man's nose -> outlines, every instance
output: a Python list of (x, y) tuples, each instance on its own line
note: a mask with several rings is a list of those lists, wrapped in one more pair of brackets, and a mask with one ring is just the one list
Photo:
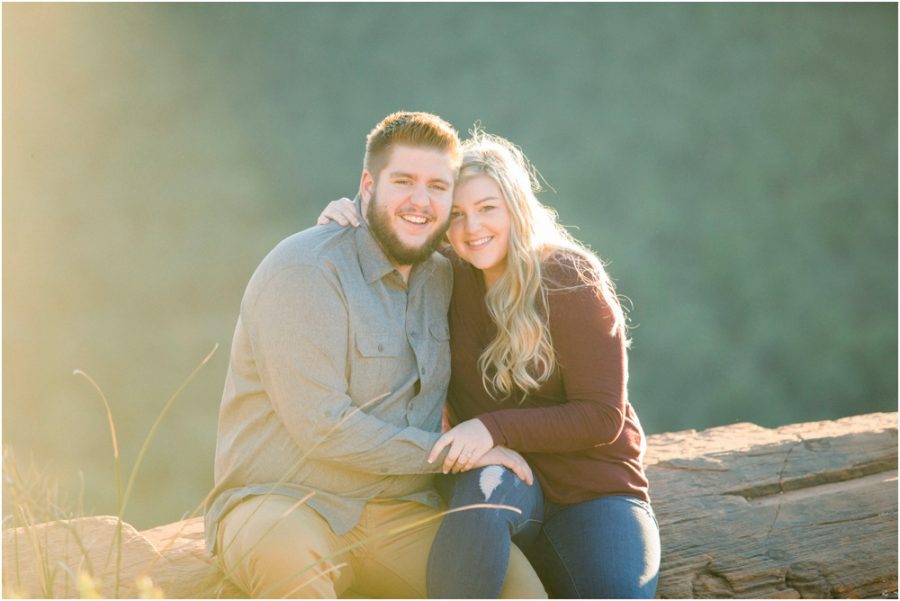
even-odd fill
[(417, 186), (415, 187), (411, 196), (411, 202), (415, 205), (419, 207), (423, 207), (427, 206), (430, 202), (430, 197), (426, 186), (422, 185), (423, 186)]

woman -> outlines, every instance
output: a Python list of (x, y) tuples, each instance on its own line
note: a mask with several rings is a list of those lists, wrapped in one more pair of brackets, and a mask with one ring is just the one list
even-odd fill
[[(521, 514), (501, 509), (475, 509), (446, 515), (429, 556), (428, 593), (431, 598), (494, 598), (499, 596), (512, 542), (524, 550), (552, 596), (571, 598), (652, 598), (655, 592), (660, 555), (658, 529), (650, 504), (642, 460), (646, 442), (637, 416), (627, 398), (626, 319), (611, 282), (599, 260), (558, 225), (555, 214), (534, 197), (539, 187), (532, 167), (518, 148), (501, 137), (478, 132), (463, 144), (463, 161), (456, 185), (448, 237), (452, 249), (444, 251), (454, 265), (454, 287), (449, 317), (453, 371), (447, 400), (451, 429), (440, 438), (431, 453), (432, 460), (449, 445), (440, 483), (451, 509), (477, 503), (513, 505)], [(496, 444), (521, 452), (535, 472), (536, 484), (528, 486), (500, 465), (471, 470), (474, 461)], [(352, 203), (337, 200), (324, 211), (319, 221), (357, 222)]]

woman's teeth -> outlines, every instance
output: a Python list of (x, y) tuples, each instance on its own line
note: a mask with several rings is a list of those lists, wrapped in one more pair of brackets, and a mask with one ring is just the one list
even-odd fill
[(472, 247), (481, 247), (487, 244), (493, 237), (489, 236), (467, 242), (468, 245)]

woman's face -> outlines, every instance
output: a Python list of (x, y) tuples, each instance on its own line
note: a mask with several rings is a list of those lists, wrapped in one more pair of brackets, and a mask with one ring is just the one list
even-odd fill
[(447, 235), (451, 244), (458, 255), (465, 260), (484, 272), (485, 282), (489, 287), (505, 272), (511, 222), (509, 209), (498, 184), (487, 175), (477, 175), (457, 185), (454, 192), (450, 226)]

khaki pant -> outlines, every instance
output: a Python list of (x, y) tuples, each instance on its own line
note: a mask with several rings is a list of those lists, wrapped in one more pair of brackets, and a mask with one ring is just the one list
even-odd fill
[[(379, 598), (425, 598), (426, 566), (430, 548), (440, 523), (437, 510), (409, 501), (372, 501), (367, 504), (358, 525), (342, 536), (336, 536), (322, 517), (308, 506), (301, 505), (291, 510), (297, 500), (287, 497), (271, 495), (252, 498), (240, 504), (223, 519), (219, 527), (218, 554), (226, 574), (235, 584), (255, 598), (335, 598), (342, 595), (354, 595)], [(501, 598), (547, 598), (543, 586), (522, 552), (513, 544)], [(413, 528), (403, 528), (430, 517), (435, 518)], [(477, 552), (477, 549), (459, 549), (460, 553)]]

